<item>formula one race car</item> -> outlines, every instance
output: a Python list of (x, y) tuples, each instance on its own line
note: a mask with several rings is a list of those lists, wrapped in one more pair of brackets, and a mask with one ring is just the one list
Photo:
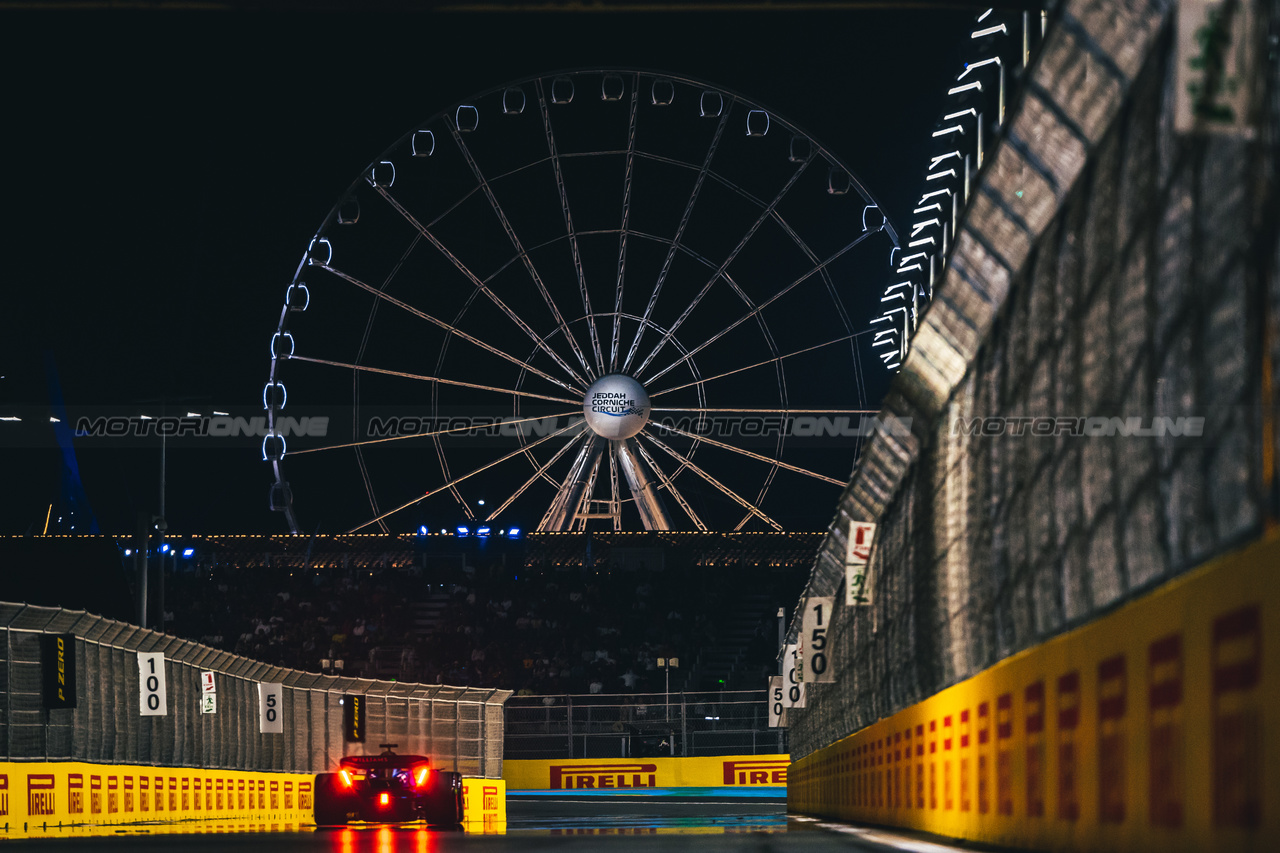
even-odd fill
[(462, 774), (434, 769), (426, 756), (394, 754), (395, 744), (382, 744), (383, 753), (378, 755), (348, 756), (341, 759), (338, 772), (317, 775), (315, 793), (315, 820), (318, 827), (341, 825), (354, 821), (377, 822), (401, 822), (424, 821), (430, 824), (453, 826), (459, 825), (463, 818)]

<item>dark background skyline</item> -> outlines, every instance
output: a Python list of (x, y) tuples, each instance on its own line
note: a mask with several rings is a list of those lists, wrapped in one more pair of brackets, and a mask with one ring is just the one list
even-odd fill
[[(687, 75), (736, 90), (803, 127), (845, 161), (904, 229), (922, 176), (930, 128), (938, 114), (945, 85), (957, 68), (970, 11), (807, 11), (793, 12), (546, 14), (272, 14), (156, 12), (0, 13), (0, 66), (7, 81), (2, 156), (9, 170), (5, 205), (0, 408), (47, 407), (46, 352), (54, 355), (66, 404), (147, 408), (244, 410), (260, 396), (281, 295), (310, 236), (347, 185), (382, 150), (420, 120), (485, 89), (529, 75), (580, 67), (633, 67)], [(170, 528), (185, 532), (284, 531), (282, 519), (267, 510), (268, 472), (251, 440), (241, 449), (186, 449), (169, 453)], [(138, 509), (154, 510), (158, 488), (159, 449), (78, 450), (83, 486), (105, 532), (127, 532)], [(0, 435), (0, 534), (38, 530), (47, 506), (59, 498), (61, 461), (49, 435), (44, 447), (17, 446)], [(810, 529), (827, 525), (825, 509)]]

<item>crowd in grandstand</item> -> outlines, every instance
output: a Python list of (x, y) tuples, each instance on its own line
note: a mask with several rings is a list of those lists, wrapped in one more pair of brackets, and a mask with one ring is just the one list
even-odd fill
[[(659, 658), (680, 657), (687, 669), (711, 638), (712, 619), (726, 586), (722, 573), (579, 566), (536, 571), (507, 567), (502, 559), (473, 554), (449, 568), (238, 568), (221, 564), (179, 574), (171, 581), (172, 632), (258, 660), (313, 672), (340, 660), (343, 674), (421, 682), (508, 688), (537, 694), (663, 691), (665, 672), (656, 665)], [(433, 601), (433, 611), (414, 605)], [(773, 658), (768, 641), (761, 655)], [(426, 625), (423, 613), (435, 614)]]

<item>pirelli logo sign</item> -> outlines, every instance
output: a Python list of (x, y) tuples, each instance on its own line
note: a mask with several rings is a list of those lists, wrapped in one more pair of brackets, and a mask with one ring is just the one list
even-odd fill
[(504, 761), (504, 778), (508, 790), (520, 791), (557, 790), (593, 791), (600, 795), (627, 795), (637, 790), (697, 788), (785, 788), (788, 783), (789, 754), (773, 754), (678, 757), (659, 756), (636, 759), (518, 760)]
[(56, 812), (55, 774), (32, 774), (27, 775), (28, 799), (28, 815), (32, 817), (39, 816), (53, 816)]
[(550, 765), (550, 790), (573, 789), (636, 789), (657, 787), (657, 765), (650, 763), (636, 763), (632, 764), (613, 763), (594, 765)]
[(723, 784), (727, 786), (731, 785), (748, 786), (754, 785), (767, 786), (785, 786), (787, 782), (787, 768), (790, 764), (790, 760), (735, 760), (723, 762)]

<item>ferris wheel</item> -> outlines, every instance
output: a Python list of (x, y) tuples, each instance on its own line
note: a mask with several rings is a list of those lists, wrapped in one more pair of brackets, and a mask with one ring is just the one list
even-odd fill
[[(271, 503), (295, 533), (315, 525), (355, 533), (517, 524), (529, 529), (778, 530), (823, 526), (853, 467), (869, 415), (867, 363), (883, 375), (872, 325), (899, 237), (863, 184), (830, 150), (776, 113), (720, 86), (645, 70), (576, 70), (524, 79), (469, 98), (417, 125), (371, 163), (343, 193), (309, 244), (285, 293), (263, 398), (269, 422), (261, 453), (272, 469)], [(298, 430), (294, 412), (327, 411), (327, 430)]]

